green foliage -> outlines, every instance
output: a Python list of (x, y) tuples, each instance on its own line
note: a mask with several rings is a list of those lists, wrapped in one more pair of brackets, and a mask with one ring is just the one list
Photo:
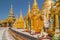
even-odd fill
[(55, 34), (52, 38), (52, 40), (58, 40), (58, 35)]

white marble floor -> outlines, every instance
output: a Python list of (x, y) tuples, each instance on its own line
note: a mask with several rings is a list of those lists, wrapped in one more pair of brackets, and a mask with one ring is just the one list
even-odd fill
[(5, 33), (6, 39), (7, 40), (15, 40), (12, 36), (8, 31), (8, 28), (7, 28)]
[(8, 29), (9, 28), (4, 28), (0, 27), (0, 40), (16, 40), (9, 34)]
[(3, 35), (6, 29), (7, 28), (1, 28), (0, 26), (0, 40), (3, 40)]

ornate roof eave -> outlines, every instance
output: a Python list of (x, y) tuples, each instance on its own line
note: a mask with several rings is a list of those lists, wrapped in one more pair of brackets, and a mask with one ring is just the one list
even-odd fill
[(51, 13), (55, 14), (59, 14), (60, 10), (60, 7), (56, 7), (56, 8), (51, 10)]
[(32, 6), (31, 12), (36, 11), (36, 10), (39, 11), (39, 6), (38, 8), (37, 0), (34, 0), (34, 2)]

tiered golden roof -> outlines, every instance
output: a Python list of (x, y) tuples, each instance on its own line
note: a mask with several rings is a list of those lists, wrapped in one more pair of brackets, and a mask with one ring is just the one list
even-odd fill
[(33, 13), (31, 14), (38, 14), (39, 10), (38, 3), (37, 5), (37, 0), (34, 0), (34, 2), (32, 6), (31, 12)]
[(15, 19), (13, 10), (12, 3), (11, 5), (10, 12), (8, 18), (8, 22), (13, 22)]

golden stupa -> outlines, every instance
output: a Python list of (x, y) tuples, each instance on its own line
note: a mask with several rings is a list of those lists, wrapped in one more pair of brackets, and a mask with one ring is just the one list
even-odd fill
[(22, 9), (20, 12), (20, 16), (19, 20), (17, 16), (16, 19), (16, 20), (13, 26), (15, 27), (13, 28), (24, 29), (24, 20), (22, 14)]

